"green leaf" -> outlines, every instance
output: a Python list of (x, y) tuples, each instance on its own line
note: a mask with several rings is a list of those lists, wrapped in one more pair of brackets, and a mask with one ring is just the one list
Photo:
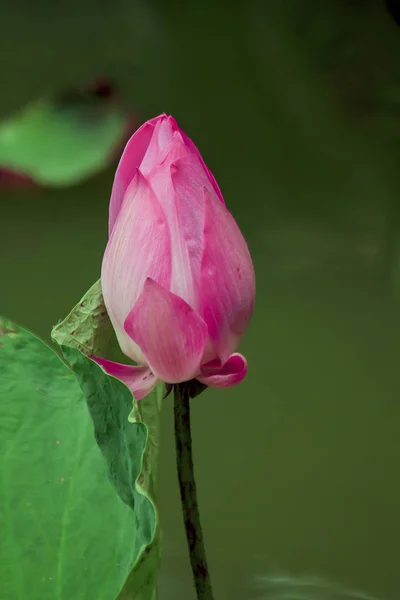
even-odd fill
[[(115, 600), (122, 589), (126, 600), (153, 600), (159, 556), (158, 520), (151, 494), (155, 477), (154, 453), (149, 450), (147, 429), (138, 410), (136, 420), (131, 417), (133, 399), (129, 390), (120, 382), (106, 375), (100, 367), (75, 348), (63, 348), (69, 360), (73, 364), (83, 388), (90, 391), (87, 404), (75, 376), (49, 347), (25, 330), (2, 319), (0, 323), (0, 571), (0, 600)], [(162, 389), (146, 398), (153, 420), (156, 424)], [(102, 455), (94, 440), (93, 421)], [(124, 501), (120, 499), (110, 483), (109, 477)]]
[[(135, 401), (129, 389), (121, 382), (103, 371), (94, 361), (90, 361), (91, 367), (88, 371), (88, 359), (83, 355), (93, 355), (126, 362), (126, 358), (121, 352), (104, 304), (99, 280), (89, 290), (64, 320), (52, 329), (52, 339), (60, 345), (64, 357), (75, 373), (83, 391), (95, 426), (96, 440), (107, 462), (110, 479), (118, 493), (125, 503), (134, 508), (138, 502), (142, 504), (143, 494), (149, 493), (149, 498), (154, 497), (156, 490), (159, 450), (161, 402), (165, 392), (165, 384), (159, 384), (154, 392), (139, 402)], [(139, 563), (123, 590), (122, 599), (134, 598), (140, 581), (144, 582), (144, 593), (154, 588), (155, 580), (153, 576), (158, 569), (160, 536), (157, 524), (149, 537), (148, 520), (144, 519), (140, 533), (147, 529), (144, 543), (139, 534), (135, 540), (138, 549)], [(132, 455), (131, 446), (135, 444), (136, 436), (141, 434), (139, 428), (145, 424), (147, 437), (142, 462), (141, 472), (137, 472), (136, 465), (129, 460)], [(139, 598), (148, 598), (146, 594)], [(138, 486), (142, 494), (138, 494)]]
[(114, 157), (117, 150), (121, 147), (127, 136), (130, 121), (125, 111), (115, 99), (100, 97), (91, 91), (68, 92), (59, 97), (41, 99), (24, 108), (21, 112), (0, 123), (0, 170), (4, 172), (9, 171), (29, 178), (40, 185), (51, 186), (64, 186), (78, 183), (103, 169)]
[[(152, 499), (155, 489), (158, 452), (158, 439), (159, 415), (162, 397), (162, 385), (156, 391), (141, 401), (146, 409), (141, 408), (136, 404), (130, 391), (122, 382), (108, 375), (93, 361), (84, 356), (80, 351), (63, 345), (61, 351), (76, 375), (85, 397), (94, 425), (96, 441), (105, 458), (110, 479), (120, 497), (136, 514), (136, 530), (132, 540), (134, 555), (139, 562), (130, 581), (131, 598), (136, 598), (136, 594), (144, 592), (143, 587), (150, 595), (140, 596), (149, 599), (156, 583), (156, 575), (159, 557), (159, 544), (157, 526), (157, 512)], [(143, 422), (142, 413), (151, 415), (152, 435), (152, 445), (148, 436), (148, 428)]]
[(66, 318), (54, 327), (51, 334), (53, 340), (60, 346), (66, 346), (78, 349), (87, 356), (91, 355), (121, 362), (127, 361), (127, 357), (123, 355), (119, 348), (113, 328), (104, 305), (100, 280), (98, 280), (87, 292), (81, 300), (71, 311)]

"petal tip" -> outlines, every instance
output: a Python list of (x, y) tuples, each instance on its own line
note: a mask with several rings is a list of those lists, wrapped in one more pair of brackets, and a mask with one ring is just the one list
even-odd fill
[(243, 380), (247, 373), (247, 362), (244, 356), (238, 353), (233, 353), (223, 365), (219, 360), (215, 360), (202, 366), (200, 376), (196, 378), (202, 383), (211, 387), (215, 387), (222, 388), (235, 386)]

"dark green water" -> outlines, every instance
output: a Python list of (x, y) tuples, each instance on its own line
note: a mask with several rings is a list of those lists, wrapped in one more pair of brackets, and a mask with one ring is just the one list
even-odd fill
[[(388, 600), (400, 598), (399, 550), (400, 524), (400, 434), (399, 334), (400, 236), (398, 149), (390, 140), (384, 113), (376, 112), (361, 121), (346, 114), (314, 57), (309, 28), (293, 28), (289, 6), (287, 15), (277, 2), (234, 4), (205, 3), (168, 11), (157, 4), (120, 2), (101, 10), (88, 2), (62, 9), (10, 6), (2, 28), (0, 114), (4, 117), (34, 97), (100, 73), (116, 78), (126, 99), (143, 120), (165, 111), (172, 113), (197, 144), (220, 183), (228, 204), (248, 240), (257, 272), (257, 303), (253, 321), (241, 349), (249, 361), (249, 375), (241, 386), (227, 391), (208, 391), (193, 405), (195, 460), (204, 530), (217, 599), (241, 600), (252, 597), (253, 578), (270, 570), (319, 575)], [(80, 187), (61, 191), (1, 192), (0, 312), (48, 339), (51, 326), (66, 313), (98, 277), (106, 236), (108, 202), (113, 174), (113, 168)], [(159, 503), (164, 534), (164, 563), (160, 581), (160, 599), (193, 597), (175, 474), (171, 401), (165, 401)], [(399, 53), (400, 33), (381, 9), (376, 11), (376, 36)], [(394, 88), (400, 85), (400, 72), (394, 66), (388, 77)], [(395, 138), (400, 126), (394, 119), (389, 128)], [(322, 46), (325, 30), (316, 24)]]

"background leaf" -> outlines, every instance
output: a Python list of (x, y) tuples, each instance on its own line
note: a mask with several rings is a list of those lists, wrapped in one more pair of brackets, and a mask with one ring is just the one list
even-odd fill
[(105, 168), (109, 162), (115, 158), (133, 128), (133, 124), (124, 109), (111, 93), (104, 94), (104, 84), (82, 90), (68, 91), (54, 98), (43, 98), (33, 103), (0, 124), (0, 183), (7, 185), (18, 182), (24, 183), (31, 182), (46, 186), (63, 186), (77, 183)]
[[(133, 569), (128, 598), (150, 600), (153, 594), (155, 571), (158, 561), (157, 517), (155, 507), (144, 488), (135, 481), (140, 474), (147, 438), (147, 427), (141, 422), (129, 423), (128, 419), (132, 406), (132, 396), (125, 386), (107, 375), (92, 361), (75, 349), (67, 349), (68, 358), (76, 365), (83, 379), (97, 381), (118, 404), (118, 409), (112, 418), (121, 425), (120, 445), (116, 443), (117, 433), (103, 416), (111, 413), (91, 406), (91, 415), (96, 414), (96, 437), (100, 440), (109, 434), (114, 446), (114, 455), (108, 454), (119, 478), (127, 487), (125, 505), (115, 493), (107, 477), (107, 466), (93, 438), (93, 424), (77, 380), (49, 347), (24, 329), (2, 320), (0, 334), (0, 527), (1, 533), (0, 556), (0, 599), (63, 600), (115, 600)], [(121, 465), (123, 456), (125, 461), (125, 474)], [(157, 404), (156, 396), (151, 396), (151, 401)]]

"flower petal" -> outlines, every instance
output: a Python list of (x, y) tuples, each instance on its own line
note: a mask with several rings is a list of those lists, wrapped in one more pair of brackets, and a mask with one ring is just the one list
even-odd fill
[(169, 231), (164, 213), (150, 186), (138, 170), (126, 193), (124, 202), (106, 248), (102, 263), (101, 282), (104, 301), (118, 339), (122, 352), (137, 362), (143, 364), (143, 357), (139, 349), (124, 330), (124, 322), (142, 291), (146, 278), (150, 277), (169, 289), (171, 277), (171, 252)]
[(200, 372), (200, 365), (207, 339), (207, 326), (197, 313), (183, 300), (148, 277), (145, 283), (140, 297), (125, 321), (125, 331), (140, 348), (150, 369), (158, 378), (167, 383), (175, 383), (192, 379)]
[(108, 374), (113, 376), (122, 381), (133, 393), (136, 400), (140, 400), (151, 392), (158, 383), (157, 379), (148, 367), (129, 365), (119, 363), (104, 359), (91, 356), (90, 358), (102, 367)]
[(156, 123), (167, 115), (161, 115), (144, 123), (132, 136), (126, 145), (117, 168), (114, 180), (109, 208), (109, 235), (110, 235), (123, 202), (124, 196), (127, 189), (141, 164), (151, 140)]
[(201, 278), (201, 266), (204, 243), (204, 205), (203, 188), (207, 183), (207, 176), (197, 155), (186, 151), (186, 155), (173, 161), (170, 166), (170, 175), (172, 182), (172, 193), (176, 217), (174, 227), (170, 225), (172, 254), (173, 258), (172, 262), (171, 291), (183, 298), (198, 312), (201, 308), (199, 303)]
[(222, 366), (220, 360), (214, 360), (201, 367), (201, 374), (195, 379), (208, 386), (221, 388), (234, 386), (242, 381), (247, 372), (247, 361), (241, 354), (235, 353), (230, 356), (225, 364)]
[(207, 176), (219, 199), (224, 203), (223, 196), (214, 176), (207, 166), (194, 142), (181, 130), (174, 118), (164, 113), (145, 122), (131, 137), (127, 143), (123, 152), (117, 168), (114, 180), (109, 208), (109, 235), (110, 235), (123, 202), (125, 193), (133, 178), (137, 169), (141, 167), (142, 174), (147, 175), (155, 164), (162, 162), (168, 152), (173, 135), (178, 133), (189, 152), (194, 153), (201, 163)]
[(205, 214), (204, 233), (204, 247), (201, 270), (202, 315), (208, 327), (208, 332), (222, 365), (227, 361), (231, 353), (235, 351), (247, 327), (253, 310), (255, 294), (255, 278), (253, 265), (247, 245), (233, 217), (215, 195), (208, 190), (204, 189)]
[(181, 132), (182, 138), (189, 149), (197, 155), (206, 173), (208, 178), (216, 193), (221, 202), (225, 204), (222, 193), (215, 178), (213, 174), (207, 166), (202, 157), (197, 147), (191, 139), (182, 131)]
[(165, 115), (161, 115), (155, 124), (154, 131), (145, 155), (143, 158), (140, 169), (144, 176), (149, 176), (155, 168), (163, 163), (173, 147), (176, 145), (176, 140), (180, 137), (182, 146), (184, 146), (183, 141), (179, 135), (179, 131), (176, 122), (172, 117)]

